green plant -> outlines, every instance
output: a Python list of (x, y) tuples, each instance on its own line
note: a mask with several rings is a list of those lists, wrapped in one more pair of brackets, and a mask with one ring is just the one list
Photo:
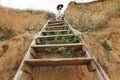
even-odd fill
[(67, 57), (72, 57), (72, 53), (73, 55), (72, 51), (71, 51), (64, 47), (60, 47), (59, 49), (58, 47), (58, 52), (63, 54)]
[(93, 29), (85, 26), (82, 26), (80, 30), (82, 32), (89, 32), (93, 31)]
[(58, 38), (60, 37), (56, 37), (52, 39), (47, 39), (43, 38), (45, 39), (39, 39), (41, 40), (37, 39), (36, 42), (38, 44), (54, 44), (67, 43), (65, 44), (70, 43), (76, 43), (80, 41), (78, 40), (80, 40), (78, 36), (64, 36), (62, 37)]
[(88, 26), (83, 25), (80, 30), (82, 32), (88, 32), (97, 31), (108, 27), (108, 23), (109, 22), (106, 21), (96, 24), (94, 28), (86, 27)]
[(8, 28), (4, 29), (4, 31), (3, 32), (6, 38), (6, 39), (10, 38), (14, 35), (14, 31), (11, 29), (6, 29)]
[(120, 0), (118, 0), (118, 9), (120, 12)]
[(52, 50), (48, 48), (44, 49), (48, 52), (46, 53), (49, 54), (53, 51)]
[(45, 18), (47, 19), (51, 18), (55, 18), (55, 14), (51, 12), (47, 11), (45, 11)]
[(33, 14), (34, 10), (30, 9), (26, 9), (26, 10), (23, 11), (27, 13)]
[(7, 38), (3, 35), (0, 35), (0, 41), (2, 41), (6, 39)]
[(68, 22), (74, 29), (78, 29), (79, 28), (78, 25), (71, 20), (68, 20)]
[(6, 28), (3, 29), (2, 27), (2, 32), (1, 30), (2, 35), (0, 35), (0, 40), (2, 40), (2, 41), (10, 38), (14, 35), (14, 31), (10, 29)]
[(40, 23), (39, 25), (35, 27), (35, 29), (37, 32), (41, 30), (42, 29), (42, 25)]
[(109, 44), (105, 41), (102, 43), (102, 45), (107, 51), (111, 51), (112, 49)]
[(95, 26), (94, 30), (98, 30), (103, 29), (108, 27), (108, 22), (106, 20), (105, 22), (99, 23)]
[(47, 48), (45, 49), (47, 52), (47, 54), (53, 53), (54, 54), (62, 54), (66, 57), (74, 57), (74, 55), (82, 54), (84, 52), (81, 50), (75, 50), (75, 48), (73, 48), (69, 49), (64, 47), (60, 47), (57, 49), (51, 49)]

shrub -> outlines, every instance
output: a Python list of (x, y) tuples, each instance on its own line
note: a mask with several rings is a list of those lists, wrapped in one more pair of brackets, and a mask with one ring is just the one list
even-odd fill
[(42, 25), (40, 23), (39, 25), (35, 27), (35, 29), (37, 32), (41, 30), (42, 29)]
[(2, 35), (0, 35), (0, 40), (2, 41), (10, 38), (14, 35), (14, 31), (10, 29), (5, 28), (4, 30), (3, 28)]
[(47, 11), (45, 11), (45, 18), (47, 19), (51, 18), (55, 18), (55, 14), (51, 12)]
[(23, 11), (27, 13), (33, 14), (34, 11), (31, 9), (27, 9)]
[(4, 34), (6, 38), (6, 39), (10, 38), (14, 35), (14, 31), (12, 29), (8, 29), (6, 28), (3, 33), (4, 33)]
[(82, 32), (89, 32), (93, 31), (93, 29), (86, 26), (82, 26), (80, 30)]
[(82, 49), (76, 50), (78, 49), (73, 48), (69, 49), (64, 47), (58, 47), (60, 48), (52, 49), (47, 48), (45, 49), (47, 54), (52, 54), (50, 53), (57, 54), (62, 54), (66, 57), (78, 57), (76, 56), (80, 55), (84, 53)]
[(6, 39), (7, 38), (3, 35), (0, 35), (0, 41), (2, 41)]
[(108, 23), (109, 22), (106, 21), (96, 24), (94, 28), (92, 28), (85, 26), (85, 25), (81, 27), (80, 31), (82, 32), (86, 32), (97, 31), (108, 27)]
[(118, 0), (118, 9), (120, 12), (120, 0)]
[(95, 26), (94, 30), (98, 30), (103, 29), (108, 27), (108, 22), (106, 20), (105, 22), (99, 23)]
[(78, 25), (71, 20), (68, 20), (68, 22), (74, 29), (78, 29), (79, 28)]
[(102, 43), (102, 45), (107, 51), (111, 51), (112, 49), (109, 44), (105, 41)]

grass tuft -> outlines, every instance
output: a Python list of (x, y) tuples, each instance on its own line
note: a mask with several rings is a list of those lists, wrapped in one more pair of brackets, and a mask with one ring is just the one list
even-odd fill
[(120, 0), (118, 0), (118, 9), (120, 12)]
[(45, 17), (46, 19), (55, 18), (55, 14), (49, 11), (45, 11)]
[(111, 51), (112, 49), (110, 45), (105, 41), (102, 43), (102, 45), (107, 51)]
[(99, 23), (95, 26), (94, 30), (97, 31), (108, 27), (108, 22), (106, 20), (105, 22)]
[(68, 20), (68, 22), (74, 29), (78, 29), (80, 27), (78, 25), (71, 20)]

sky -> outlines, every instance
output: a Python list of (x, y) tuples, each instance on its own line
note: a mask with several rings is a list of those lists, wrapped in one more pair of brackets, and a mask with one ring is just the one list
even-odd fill
[(94, 0), (0, 0), (0, 5), (7, 7), (19, 9), (28, 9), (41, 10), (45, 10), (50, 11), (55, 13), (56, 11), (56, 6), (59, 4), (63, 4), (64, 5), (63, 12), (67, 7), (67, 6), (70, 1), (83, 2), (89, 2)]

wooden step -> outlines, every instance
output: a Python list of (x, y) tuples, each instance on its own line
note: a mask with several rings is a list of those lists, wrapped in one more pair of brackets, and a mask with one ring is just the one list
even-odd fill
[(68, 24), (67, 26), (48, 26), (44, 29), (49, 30), (55, 30), (68, 29), (69, 28)]
[(48, 24), (58, 23), (65, 22), (64, 20), (60, 21), (49, 21)]
[(65, 26), (49, 26), (45, 27), (49, 29), (50, 28), (63, 28)]
[(43, 33), (46, 32), (66, 32), (70, 30), (44, 30)]
[(40, 53), (45, 52), (47, 48), (52, 49), (61, 48), (59, 47), (64, 47), (69, 49), (73, 48), (78, 49), (83, 49), (83, 45), (85, 44), (82, 43), (75, 43), (71, 44), (55, 44), (41, 45), (35, 45), (31, 46), (31, 49), (32, 47), (35, 52), (36, 53)]
[(87, 65), (87, 66), (89, 70), (90, 71), (94, 71), (96, 68), (95, 64), (91, 62), (95, 59), (94, 58), (90, 58), (84, 57), (86, 58), (66, 58), (52, 59), (33, 59), (25, 60), (25, 64), (27, 64), (33, 66), (69, 66), (82, 65)]
[(94, 59), (92, 58), (60, 58), (56, 59), (32, 59), (26, 60), (24, 61), (31, 65), (38, 66), (61, 66), (74, 65), (83, 65), (87, 64), (92, 60)]
[(59, 30), (68, 29), (68, 28), (61, 26), (50, 26), (52, 27), (47, 27), (44, 29), (49, 30)]
[(48, 26), (57, 26), (60, 25), (58, 26), (65, 24), (65, 22), (60, 22), (62, 23), (56, 23), (48, 24)]

